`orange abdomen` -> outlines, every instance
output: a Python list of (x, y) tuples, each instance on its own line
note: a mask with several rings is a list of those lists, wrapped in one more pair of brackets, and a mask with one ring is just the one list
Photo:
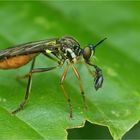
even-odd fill
[(20, 67), (26, 64), (34, 58), (37, 54), (30, 54), (26, 55), (21, 55), (9, 58), (6, 59), (2, 61), (0, 61), (0, 69), (15, 69)]

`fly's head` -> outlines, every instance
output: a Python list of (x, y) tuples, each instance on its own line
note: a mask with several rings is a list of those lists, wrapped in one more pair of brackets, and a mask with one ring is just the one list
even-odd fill
[(86, 62), (90, 62), (90, 60), (95, 53), (95, 51), (96, 47), (100, 44), (106, 39), (108, 38), (105, 38), (103, 39), (96, 44), (97, 45), (90, 44), (86, 46), (83, 50), (83, 57)]
[(86, 46), (83, 50), (83, 57), (86, 62), (90, 61), (90, 60), (94, 54), (95, 52), (95, 48), (93, 44), (90, 44)]

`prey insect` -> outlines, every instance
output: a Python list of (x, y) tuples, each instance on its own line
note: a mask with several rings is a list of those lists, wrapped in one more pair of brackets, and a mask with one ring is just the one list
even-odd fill
[[(60, 38), (56, 38), (45, 40), (38, 41), (34, 42), (30, 42), (25, 44), (18, 45), (14, 47), (5, 49), (0, 51), (0, 69), (8, 70), (9, 69), (16, 69), (25, 65), (29, 62), (32, 61), (31, 67), (29, 73), (22, 77), (20, 78), (28, 78), (28, 81), (25, 95), (23, 100), (19, 105), (11, 114), (15, 114), (21, 110), (22, 110), (26, 103), (29, 97), (29, 92), (30, 94), (32, 76), (34, 73), (47, 72), (55, 69), (61, 67), (65, 62), (67, 65), (61, 77), (60, 84), (63, 91), (65, 97), (69, 106), (70, 116), (71, 118), (73, 113), (72, 110), (72, 106), (70, 97), (64, 87), (64, 82), (66, 78), (69, 67), (70, 66), (71, 66), (74, 73), (79, 82), (79, 85), (81, 93), (85, 108), (86, 108), (85, 94), (81, 79), (79, 74), (75, 66), (76, 63), (82, 60), (89, 66), (88, 69), (94, 78), (94, 86), (97, 91), (102, 86), (103, 80), (102, 70), (96, 65), (91, 63), (90, 58), (94, 55), (96, 47), (103, 42), (106, 38), (105, 38), (100, 41), (95, 45), (91, 44), (87, 45), (85, 48), (81, 48), (80, 45), (77, 40), (76, 40), (72, 37), (64, 37)], [(39, 54), (43, 54), (44, 55), (48, 58), (56, 61), (57, 63), (55, 66), (42, 68), (34, 68), (35, 62), (36, 59)], [(94, 69), (94, 73), (93, 75), (93, 71), (91, 71), (89, 67), (93, 67)]]

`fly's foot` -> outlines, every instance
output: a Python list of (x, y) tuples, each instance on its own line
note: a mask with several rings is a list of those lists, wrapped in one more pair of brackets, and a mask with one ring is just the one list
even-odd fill
[(24, 106), (26, 102), (26, 100), (24, 100), (19, 106), (18, 108), (11, 112), (13, 115), (14, 115), (20, 111), (23, 110)]
[(99, 67), (95, 66), (96, 72), (95, 80), (93, 81), (95, 81), (94, 86), (96, 90), (97, 90), (102, 87), (103, 82), (103, 78), (102, 71)]

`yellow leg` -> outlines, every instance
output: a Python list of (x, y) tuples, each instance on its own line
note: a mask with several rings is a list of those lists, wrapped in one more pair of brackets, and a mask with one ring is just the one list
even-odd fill
[(73, 116), (72, 110), (72, 106), (70, 98), (64, 87), (64, 81), (66, 78), (68, 70), (69, 67), (67, 66), (62, 75), (60, 83), (62, 89), (65, 97), (68, 103), (70, 112), (70, 118), (74, 117)]
[(85, 94), (83, 86), (82, 81), (78, 72), (74, 65), (72, 65), (72, 68), (75, 75), (79, 82), (80, 89), (83, 100), (85, 109), (87, 109), (87, 106), (85, 98)]

